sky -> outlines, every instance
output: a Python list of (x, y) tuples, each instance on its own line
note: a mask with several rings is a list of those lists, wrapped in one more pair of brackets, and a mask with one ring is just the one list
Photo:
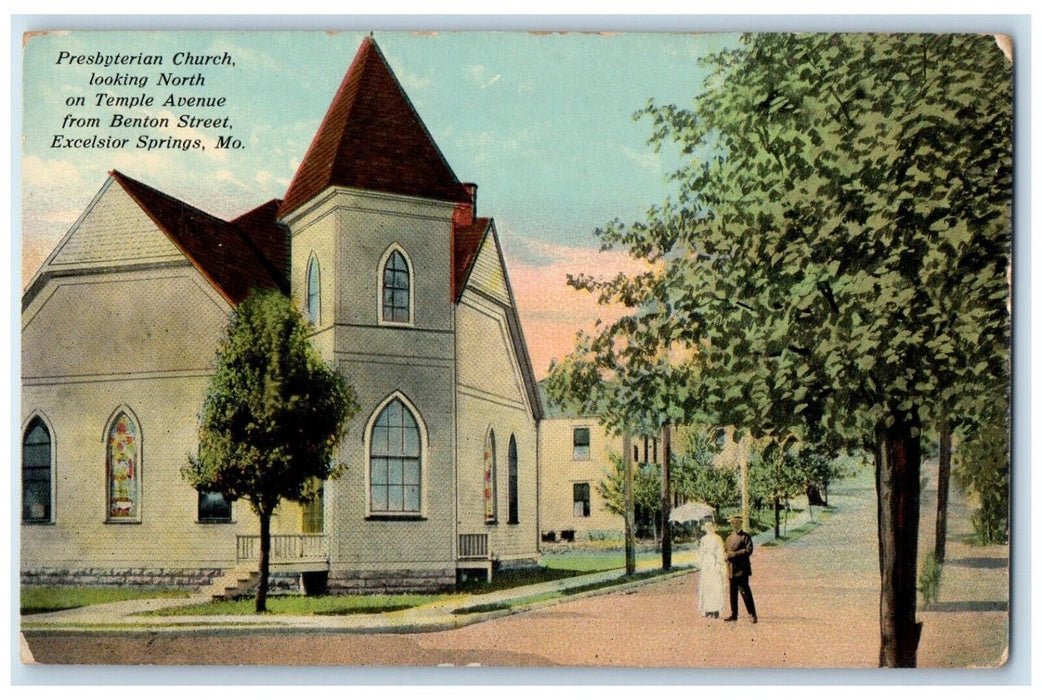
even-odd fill
[[(680, 163), (673, 154), (655, 153), (647, 144), (651, 123), (632, 117), (649, 99), (688, 106), (705, 78), (697, 59), (737, 41), (734, 34), (656, 34), (406, 33), (378, 32), (373, 36), (459, 180), (478, 183), (478, 213), (495, 219), (536, 375), (544, 376), (552, 358), (561, 358), (572, 348), (576, 331), (610, 315), (589, 296), (566, 287), (567, 273), (604, 273), (638, 269), (621, 251), (600, 252), (594, 230), (612, 220), (635, 221), (670, 192), (664, 176)], [(22, 285), (26, 285), (45, 258), (89, 204), (113, 168), (222, 218), (232, 218), (269, 199), (282, 197), (365, 33), (221, 31), (217, 32), (52, 32), (31, 37), (23, 50), (22, 217)], [(156, 134), (211, 142), (216, 134), (229, 133), (244, 142), (242, 150), (141, 150), (133, 147), (138, 129), (107, 129), (111, 107), (96, 107), (98, 93), (126, 97), (153, 95), (159, 104), (169, 93), (227, 98), (227, 108), (194, 111), (230, 117), (231, 130), (161, 128)], [(124, 66), (108, 68), (59, 60), (62, 51), (75, 55), (160, 53), (166, 60), (162, 68)], [(94, 133), (133, 137), (124, 149), (53, 148), (54, 135), (84, 136)], [(174, 53), (233, 56), (234, 66), (170, 66)], [(160, 70), (189, 75), (202, 71), (206, 84), (171, 89), (155, 85)], [(89, 85), (93, 75), (149, 76), (149, 85)], [(67, 113), (79, 118), (101, 116), (103, 128), (62, 128)], [(173, 118), (183, 110), (158, 104), (132, 113)], [(86, 106), (68, 106), (81, 96)]]

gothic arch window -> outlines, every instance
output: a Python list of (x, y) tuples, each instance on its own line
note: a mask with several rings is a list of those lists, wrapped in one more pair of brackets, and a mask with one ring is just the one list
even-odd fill
[(141, 435), (139, 423), (126, 408), (121, 408), (115, 413), (106, 430), (105, 437), (106, 450), (107, 518), (109, 522), (139, 522), (141, 517)]
[(490, 428), (486, 437), (483, 459), (484, 469), (484, 488), (485, 518), (487, 522), (495, 522), (497, 517), (496, 500), (496, 448), (494, 431)]
[(380, 286), (381, 290), (379, 316), (380, 324), (412, 325), (413, 320), (414, 283), (410, 261), (402, 248), (395, 243), (385, 253), (380, 265)]
[(306, 313), (308, 318), (316, 327), (320, 322), (321, 311), (320, 298), (320, 270), (318, 260), (313, 254), (308, 262), (307, 277), (306, 302)]
[(53, 448), (51, 432), (41, 417), (37, 415), (33, 417), (24, 431), (22, 445), (22, 521), (28, 523), (43, 523), (52, 522), (53, 490)]
[(423, 448), (425, 431), (416, 414), (400, 394), (396, 394), (377, 410), (375, 419), (367, 432), (369, 445), (368, 491), (369, 495), (368, 511), (372, 515), (422, 515)]
[(519, 522), (518, 496), (518, 461), (517, 446), (515, 436), (512, 434), (510, 438), (508, 452), (508, 523), (515, 524)]

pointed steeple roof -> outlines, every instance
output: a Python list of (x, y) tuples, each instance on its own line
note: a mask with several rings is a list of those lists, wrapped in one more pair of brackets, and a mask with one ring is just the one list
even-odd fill
[(281, 219), (332, 185), (453, 202), (469, 202), (469, 196), (448, 164), (374, 41), (367, 37), (362, 43), (286, 193), (278, 212)]

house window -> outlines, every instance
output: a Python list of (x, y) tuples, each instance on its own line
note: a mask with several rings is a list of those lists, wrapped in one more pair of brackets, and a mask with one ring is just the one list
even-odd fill
[(324, 532), (324, 493), (323, 480), (314, 479), (308, 489), (309, 500), (303, 501), (301, 511), (302, 515), (301, 532), (305, 534), (319, 534)]
[(313, 324), (318, 325), (320, 321), (320, 274), (319, 265), (316, 257), (312, 256), (309, 262), (307, 276), (307, 284), (306, 313), (308, 318)]
[(723, 449), (726, 439), (726, 429), (721, 427), (715, 430), (714, 439), (715, 444), (717, 449)]
[(220, 493), (216, 492), (199, 491), (198, 495), (197, 518), (199, 523), (208, 523), (231, 522), (232, 518), (232, 510), (231, 505)]
[(496, 509), (496, 451), (494, 431), (490, 429), (486, 437), (483, 459), (484, 469), (484, 490), (485, 516), (486, 522), (495, 522), (497, 514)]
[(405, 257), (400, 250), (393, 250), (387, 259), (383, 269), (382, 296), (382, 321), (393, 323), (409, 323), (411, 319), (411, 310), (410, 269)]
[(636, 464), (640, 462), (639, 455), (639, 446), (634, 444), (633, 449), (633, 460)]
[(573, 460), (586, 460), (590, 459), (590, 429), (586, 427), (573, 429)]
[(51, 522), (52, 488), (52, 454), (51, 435), (41, 418), (35, 417), (29, 425), (23, 437), (22, 450), (22, 518), (24, 522)]
[(590, 517), (590, 486), (588, 482), (573, 483), (573, 517)]
[(114, 522), (126, 521), (135, 522), (140, 520), (140, 432), (136, 421), (125, 411), (119, 411), (113, 419), (107, 432), (106, 447), (107, 456), (106, 465), (107, 493), (108, 504), (107, 513), (108, 520)]
[(400, 399), (395, 398), (381, 411), (372, 428), (370, 444), (370, 511), (377, 513), (420, 513), (420, 473), (421, 457), (420, 434), (415, 417)]
[(518, 496), (518, 465), (517, 446), (515, 437), (511, 435), (508, 451), (508, 522), (515, 524), (519, 522)]

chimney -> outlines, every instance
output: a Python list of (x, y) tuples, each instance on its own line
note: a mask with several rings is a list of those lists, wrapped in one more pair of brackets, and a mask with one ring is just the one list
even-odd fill
[(472, 225), (476, 215), (476, 208), (477, 184), (473, 183), (462, 183), (462, 186), (469, 196), (470, 201), (458, 203), (453, 215), (453, 222), (454, 226), (463, 227), (468, 227)]

